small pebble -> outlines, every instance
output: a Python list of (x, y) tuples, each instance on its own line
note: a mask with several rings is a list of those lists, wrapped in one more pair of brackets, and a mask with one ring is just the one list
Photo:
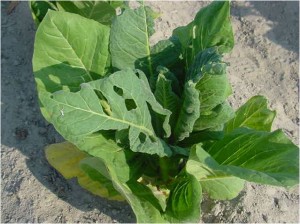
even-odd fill
[(268, 217), (264, 214), (262, 214), (262, 217), (265, 222), (268, 222)]

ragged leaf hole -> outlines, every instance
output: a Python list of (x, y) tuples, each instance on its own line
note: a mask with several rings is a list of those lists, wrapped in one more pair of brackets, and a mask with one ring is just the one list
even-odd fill
[(120, 96), (123, 96), (123, 90), (120, 88), (116, 86), (113, 86), (114, 91)]
[(144, 133), (140, 132), (139, 136), (138, 136), (141, 143), (144, 143), (146, 139), (146, 135)]
[(128, 111), (130, 111), (137, 108), (137, 106), (134, 100), (132, 99), (125, 99), (125, 104)]

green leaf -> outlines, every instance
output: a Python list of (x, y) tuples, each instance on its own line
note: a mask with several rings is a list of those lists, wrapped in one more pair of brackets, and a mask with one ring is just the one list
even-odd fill
[(244, 181), (238, 178), (223, 172), (221, 167), (206, 151), (202, 149), (201, 144), (197, 144), (191, 148), (190, 155), (186, 167), (187, 172), (195, 176), (200, 183), (204, 191), (206, 191), (212, 199), (227, 200), (235, 198), (244, 187)]
[(271, 129), (272, 123), (276, 115), (276, 111), (272, 111), (267, 108), (267, 100), (265, 97), (261, 96), (255, 96), (250, 99), (242, 106), (236, 111), (236, 116), (226, 123), (225, 129), (223, 130), (228, 133), (239, 127), (246, 127), (251, 128), (257, 130), (266, 131), (270, 131)]
[(57, 5), (60, 11), (64, 11), (81, 15), (82, 16), (89, 19), (92, 19), (98, 22), (106, 25), (110, 25), (113, 19), (116, 15), (115, 9), (108, 3), (104, 1), (57, 1)]
[(182, 147), (187, 147), (187, 148), (191, 147), (195, 144), (197, 144), (201, 142), (204, 143), (208, 141), (213, 141), (222, 139), (224, 136), (223, 127), (222, 130), (207, 129), (200, 131), (193, 131), (188, 138), (184, 139), (183, 141), (179, 142), (179, 145)]
[(179, 40), (176, 38), (171, 37), (170, 39), (160, 41), (153, 46), (152, 46), (150, 50), (151, 56), (151, 60), (153, 69), (157, 68), (159, 66), (170, 68), (174, 65), (180, 60), (181, 50), (181, 46)]
[(225, 135), (223, 139), (219, 141), (217, 141), (205, 150), (220, 164), (222, 164), (222, 170), (233, 175), (246, 180), (264, 184), (288, 187), (296, 185), (299, 181), (299, 148), (291, 142), (284, 134), (281, 130), (279, 130), (269, 133), (270, 132), (259, 131), (243, 128), (239, 128), (229, 134)]
[(195, 33), (195, 38), (193, 38), (192, 45), (195, 50), (193, 51), (196, 53), (208, 48), (215, 46), (220, 46), (220, 53), (228, 52), (232, 50), (234, 44), (234, 40), (233, 33), (230, 20), (230, 1), (215, 1), (206, 7), (200, 10), (197, 14), (194, 20), (193, 33)]
[(179, 27), (173, 30), (173, 32), (172, 36), (178, 38), (179, 42), (180, 41), (182, 49), (182, 52), (186, 53), (185, 52), (187, 48), (188, 48), (193, 34), (192, 31), (193, 26), (194, 22), (194, 21), (185, 26)]
[(98, 79), (104, 75), (108, 54), (109, 28), (94, 21), (87, 19), (75, 14), (64, 12), (49, 11), (37, 31), (35, 40), (33, 60), (33, 69), (38, 91), (45, 90), (52, 93), (62, 89), (74, 91), (79, 90), (81, 83), (87, 82), (93, 80)]
[(151, 16), (151, 9), (143, 5), (135, 10), (130, 9), (126, 9), (123, 13), (114, 20), (112, 25), (110, 43), (110, 50), (112, 57), (112, 66), (117, 69), (121, 70), (129, 68), (136, 68), (140, 69), (144, 71), (147, 76), (152, 76), (154, 71), (153, 71), (149, 40), (149, 38), (154, 32), (154, 22)]
[(153, 192), (146, 186), (136, 181), (137, 177), (140, 176), (143, 169), (141, 166), (141, 161), (137, 154), (121, 148), (112, 140), (105, 138), (102, 134), (96, 133), (77, 140), (77, 146), (82, 150), (87, 152), (91, 155), (101, 159), (106, 168), (107, 173), (115, 188), (121, 193), (131, 206), (137, 218), (137, 223), (164, 223), (165, 221), (161, 215), (162, 209), (158, 200), (153, 194)]
[[(64, 143), (53, 144), (48, 146), (45, 150), (47, 159), (50, 164), (67, 179), (76, 178), (78, 179), (78, 183), (84, 188), (94, 194), (111, 200), (119, 200), (123, 201), (124, 199), (114, 188), (111, 181), (101, 174), (96, 172), (90, 163), (93, 161), (93, 166), (97, 166), (101, 165), (101, 161), (99, 159), (91, 157), (87, 154), (81, 151), (72, 144), (68, 142), (62, 142)], [(80, 166), (83, 163), (91, 168), (87, 170), (86, 168), (82, 170)]]
[(201, 115), (209, 114), (214, 108), (220, 104), (222, 104), (231, 93), (231, 86), (228, 80), (226, 73), (226, 63), (222, 62), (222, 57), (219, 52), (217, 48), (210, 48), (197, 55), (195, 59), (194, 63), (191, 67), (188, 74), (188, 78), (194, 80), (194, 82), (197, 82), (196, 88), (199, 92), (199, 97), (201, 104)]
[(154, 94), (156, 99), (162, 106), (164, 108), (172, 112), (170, 119), (170, 124), (172, 129), (174, 128), (176, 121), (176, 120), (178, 113), (178, 109), (180, 105), (180, 101), (178, 96), (173, 92), (172, 85), (173, 80), (176, 79), (173, 74), (168, 72), (167, 70), (160, 70), (157, 80)]
[(196, 84), (191, 81), (185, 82), (181, 105), (179, 112), (178, 118), (174, 130), (174, 137), (175, 141), (181, 141), (185, 138), (189, 136), (189, 134), (193, 131), (193, 127), (195, 122), (199, 117), (200, 113), (200, 109), (199, 92), (195, 89), (195, 85)]
[(229, 120), (234, 116), (234, 112), (232, 108), (229, 104), (229, 103), (225, 101), (225, 102), (219, 105), (215, 108), (212, 110), (210, 114), (200, 116), (200, 118), (195, 122), (193, 130), (196, 131), (198, 131), (214, 127), (225, 123)]
[(112, 0), (110, 1), (106, 1), (115, 9), (119, 7), (123, 8), (124, 7), (126, 6), (127, 2), (126, 1), (116, 0), (118, 1)]
[(197, 179), (191, 174), (185, 173), (177, 177), (170, 191), (170, 194), (168, 199), (166, 211), (166, 216), (165, 214), (166, 219), (172, 223), (191, 222), (199, 222), (202, 196), (202, 191), (201, 186)]
[(56, 6), (50, 1), (29, 1), (29, 6), (31, 10), (32, 17), (36, 24), (38, 26), (44, 18), (48, 10), (56, 10)]
[[(94, 157), (87, 157), (80, 161), (80, 167), (83, 172), (92, 180), (96, 182), (98, 182), (105, 188), (107, 193), (105, 194), (108, 194), (110, 199), (115, 200), (125, 200), (120, 194), (114, 187), (109, 175), (107, 172), (106, 168), (102, 161), (98, 158)], [(78, 180), (81, 185), (82, 180), (79, 178)], [(100, 195), (98, 195), (102, 197), (104, 196)]]
[(229, 1), (214, 1), (206, 7), (200, 10), (193, 21), (185, 27), (179, 27), (173, 31), (173, 35), (179, 38), (183, 47), (183, 52), (186, 59), (186, 65), (189, 67), (198, 53), (208, 48), (212, 47), (219, 46), (220, 53), (230, 52), (233, 47), (234, 43), (233, 33), (230, 21), (230, 5)]
[[(162, 108), (153, 95), (148, 84), (143, 81), (147, 78), (142, 72), (129, 70), (125, 71), (120, 71), (102, 79), (83, 84), (81, 90), (75, 93), (64, 91), (58, 92), (52, 95), (42, 94), (41, 99), (51, 117), (51, 122), (62, 136), (66, 139), (72, 142), (81, 136), (87, 135), (102, 130), (112, 130), (121, 131), (128, 128), (128, 137), (131, 151), (140, 152), (162, 156), (171, 156), (171, 150), (164, 141), (157, 137), (153, 129), (148, 104), (154, 112), (165, 117), (162, 126), (167, 138), (170, 133), (170, 128), (169, 124), (170, 112)], [(110, 107), (111, 114), (106, 113), (99, 101), (98, 95), (102, 95)]]

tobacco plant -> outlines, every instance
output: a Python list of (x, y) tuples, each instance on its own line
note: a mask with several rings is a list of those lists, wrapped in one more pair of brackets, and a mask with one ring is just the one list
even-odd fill
[[(222, 58), (224, 54), (230, 52), (234, 45), (233, 33), (230, 21), (230, 2), (215, 1), (199, 11), (192, 22), (185, 26), (176, 28), (170, 38), (150, 46), (149, 39), (154, 32), (154, 19), (156, 14), (142, 2), (136, 10), (125, 6), (119, 16), (115, 15), (109, 24), (84, 16), (92, 13), (94, 3), (86, 2), (91, 5), (83, 11), (49, 10), (40, 18), (34, 46), (33, 67), (38, 93), (41, 111), (47, 121), (51, 123), (67, 142), (51, 145), (46, 148), (46, 156), (50, 164), (54, 167), (67, 179), (76, 177), (80, 185), (96, 195), (113, 200), (126, 200), (131, 206), (138, 222), (199, 222), (202, 192), (206, 192), (212, 199), (231, 199), (237, 196), (244, 186), (244, 181), (287, 187), (291, 187), (298, 184), (299, 150), (285, 135), (282, 130), (271, 131), (271, 126), (276, 113), (267, 108), (267, 100), (262, 96), (254, 96), (235, 112), (226, 100), (232, 92), (226, 73), (227, 64)], [(74, 3), (81, 6), (84, 2)]]

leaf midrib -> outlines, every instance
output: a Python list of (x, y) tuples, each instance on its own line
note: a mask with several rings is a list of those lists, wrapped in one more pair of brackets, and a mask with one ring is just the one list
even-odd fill
[(148, 63), (148, 70), (149, 68), (150, 77), (154, 76), (153, 75), (152, 65), (152, 61), (150, 55), (150, 51), (149, 36), (147, 22), (147, 16), (144, 4), (144, 0), (142, 3), (144, 15), (144, 19), (146, 35), (146, 51)]
[(129, 122), (125, 120), (120, 119), (108, 116), (104, 114), (98, 113), (91, 110), (85, 110), (85, 109), (73, 106), (72, 106), (68, 104), (57, 101), (55, 101), (62, 105), (72, 108), (76, 110), (84, 111), (85, 112), (94, 114), (98, 116), (103, 117), (109, 120), (111, 120), (122, 123), (129, 124), (127, 125), (132, 126), (144, 131), (149, 135), (152, 136), (154, 136), (154, 133), (150, 130), (147, 128), (143, 126), (138, 125), (134, 123)]
[(89, 77), (92, 82), (93, 79), (90, 73), (87, 69), (82, 60), (81, 61), (81, 57), (78, 56), (76, 52), (73, 48), (73, 47), (69, 42), (67, 38), (66, 38), (58, 27), (53, 20), (50, 19), (52, 23), (56, 28), (59, 32), (61, 36), (69, 46), (70, 48), (76, 56), (81, 65), (81, 69), (82, 67), (86, 72), (86, 73)]

